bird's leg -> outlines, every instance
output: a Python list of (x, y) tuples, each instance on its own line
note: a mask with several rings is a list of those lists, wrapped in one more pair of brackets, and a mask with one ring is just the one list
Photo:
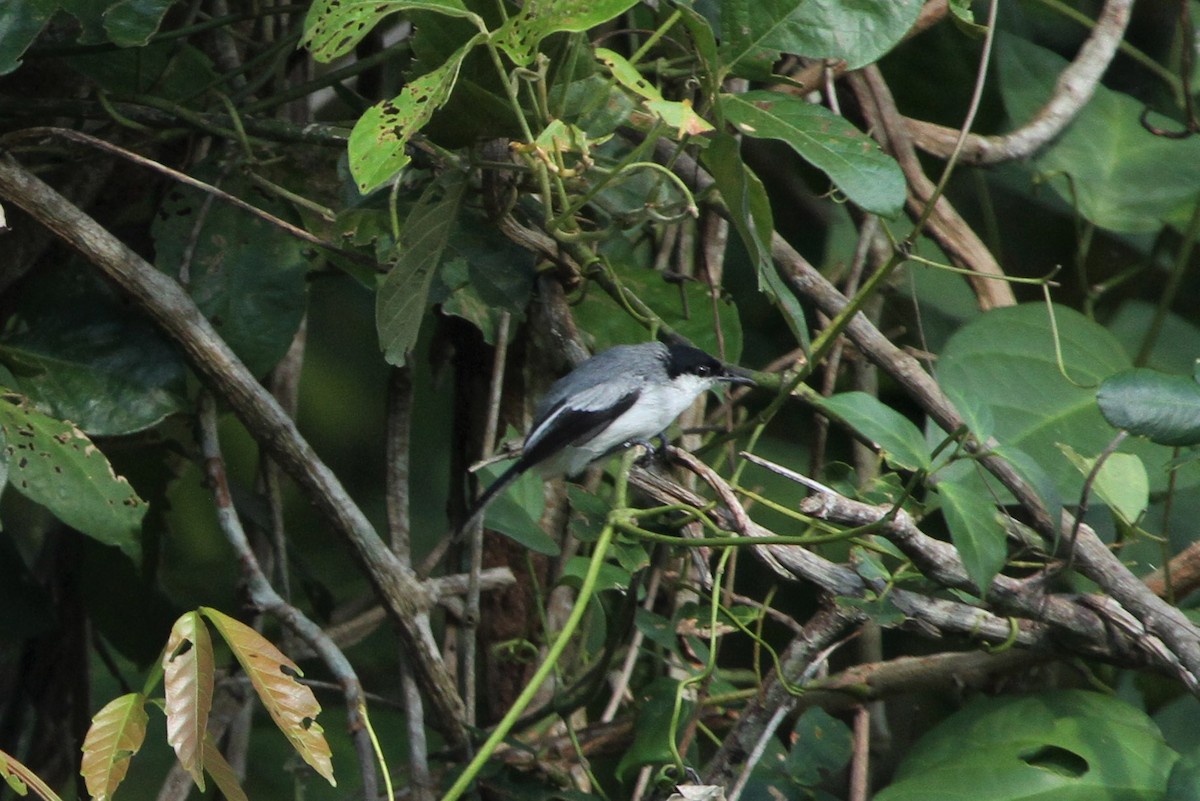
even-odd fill
[(628, 440), (624, 445), (628, 447), (639, 445), (646, 449), (647, 453), (638, 461), (653, 459), (656, 455), (664, 454), (669, 446), (669, 442), (664, 432), (661, 432), (654, 437), (659, 441), (658, 447), (648, 438), (639, 437)]

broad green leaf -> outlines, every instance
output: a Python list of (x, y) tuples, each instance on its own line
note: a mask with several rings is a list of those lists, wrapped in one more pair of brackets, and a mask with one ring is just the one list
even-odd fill
[(465, 176), (449, 171), (440, 180), (430, 184), (415, 207), (410, 212), (401, 231), (398, 258), (381, 282), (376, 296), (376, 326), (381, 348), (387, 361), (395, 366), (403, 365), (417, 339), (425, 312), (432, 280), (441, 260), (457, 215), (465, 187)]
[(860, 0), (850, 3), (839, 0), (725, 0), (721, 4), (721, 24), (724, 40), (721, 52), (724, 69), (745, 77), (764, 78), (783, 52), (816, 59), (840, 59), (846, 61), (850, 69), (856, 69), (876, 61), (900, 41), (916, 20), (922, 6), (921, 0)]
[[(1139, 362), (1139, 366), (1174, 374), (1192, 374), (1200, 351), (1200, 328), (1195, 317), (1168, 311), (1160, 317), (1158, 304), (1135, 298), (1123, 300), (1113, 316), (1105, 320), (1105, 327), (1125, 346), (1132, 359)], [(1143, 361), (1137, 357), (1151, 330), (1157, 333), (1147, 358)]]
[[(1030, 304), (990, 311), (960, 329), (948, 342), (939, 358), (937, 376), (942, 388), (953, 397), (972, 397), (991, 408), (996, 440), (1002, 445), (1017, 447), (1044, 468), (1065, 499), (1078, 498), (1083, 479), (1058, 448), (1058, 442), (1069, 445), (1080, 453), (1100, 453), (1112, 438), (1114, 429), (1102, 418), (1096, 399), (1096, 389), (1103, 380), (1132, 366), (1123, 348), (1105, 329), (1069, 308), (1053, 306), (1066, 377), (1059, 369), (1055, 351), (1055, 338), (1045, 304)], [(1171, 449), (1136, 440), (1125, 449), (1141, 457), (1150, 476), (1152, 489), (1166, 487), (1165, 465), (1172, 457)]]
[(107, 459), (85, 434), (70, 423), (57, 420), (35, 410), (26, 402), (18, 402), (9, 394), (0, 399), (0, 432), (5, 440), (4, 451), (9, 471), (9, 484), (20, 493), (45, 507), (63, 522), (84, 534), (107, 545), (115, 545), (136, 562), (141, 556), (141, 522), (147, 508), (125, 479), (115, 475)]
[(804, 712), (797, 720), (792, 730), (791, 745), (787, 761), (787, 773), (793, 781), (805, 787), (815, 787), (843, 770), (848, 763), (853, 751), (853, 736), (848, 726), (819, 707), (812, 707)]
[(334, 787), (336, 783), (333, 773), (330, 747), (323, 735), (323, 729), (315, 720), (321, 708), (310, 688), (298, 682), (296, 678), (303, 675), (297, 665), (254, 629), (212, 608), (201, 607), (200, 611), (216, 628), (230, 648), (271, 717), (302, 758)]
[(889, 463), (900, 469), (911, 470), (927, 469), (930, 465), (930, 455), (924, 437), (915, 424), (871, 395), (861, 392), (847, 392), (817, 401), (816, 405), (859, 433), (881, 450)]
[(1079, 690), (1062, 690), (1021, 697), (980, 697), (924, 735), (900, 765), (893, 784), (876, 794), (875, 801), (928, 801), (932, 799), (970, 799), (974, 801), (1126, 801), (1162, 799), (1170, 773), (1179, 755), (1168, 747), (1157, 727), (1143, 712), (1112, 696)]
[(1106, 420), (1115, 427), (1163, 445), (1188, 447), (1200, 444), (1200, 384), (1190, 376), (1172, 375), (1148, 369), (1131, 369), (1112, 376), (1104, 381), (1097, 394), (1097, 402)]
[(366, 194), (391, 181), (411, 160), (405, 150), (410, 139), (428, 123), (436, 110), (447, 102), (454, 87), (463, 61), (467, 55), (483, 38), (482, 33), (467, 41), (444, 63), (430, 72), (411, 80), (395, 98), (378, 103), (367, 110), (355, 124), (348, 142), (350, 169), (360, 192)]
[[(596, 585), (596, 592), (610, 591), (623, 592), (628, 591), (633, 582), (632, 576), (624, 567), (606, 561), (599, 569)], [(580, 587), (590, 569), (591, 557), (575, 556), (569, 559), (563, 568), (560, 583), (575, 588)]]
[(943, 482), (937, 485), (937, 492), (942, 502), (941, 507), (955, 547), (969, 576), (978, 588), (981, 595), (985, 595), (992, 579), (1002, 568), (1007, 558), (1006, 531), (998, 517), (998, 513), (991, 496), (969, 485)]
[[(270, 371), (288, 350), (307, 308), (307, 275), (311, 253), (308, 245), (267, 222), (191, 188), (177, 187), (164, 199), (152, 229), (155, 245), (155, 265), (179, 281), (230, 347), (256, 376)], [(285, 220), (291, 215), (287, 205), (253, 188), (247, 180), (231, 176), (220, 183), (222, 188)], [(219, 180), (213, 169), (206, 169), (202, 176)]]
[(482, 29), (484, 24), (479, 16), (466, 8), (461, 0), (316, 0), (309, 9), (305, 22), (305, 32), (302, 42), (319, 62), (328, 62), (348, 53), (384, 18), (397, 12), (419, 10), (468, 19)]
[(202, 792), (206, 789), (203, 777), (207, 723), (212, 703), (214, 675), (214, 663), (211, 637), (198, 611), (184, 613), (174, 624), (162, 657), (168, 742), (174, 749), (181, 765), (189, 774)]
[[(1136, 523), (1149, 506), (1149, 484), (1144, 465), (1138, 457), (1132, 454), (1114, 453), (1107, 458), (1097, 474), (1092, 487), (1093, 492), (1128, 524)], [(1079, 454), (1067, 445), (1059, 445), (1065, 455), (1085, 478), (1094, 468), (1096, 459)]]
[(522, 320), (534, 288), (536, 276), (534, 255), (502, 235), (478, 214), (464, 208), (456, 219), (445, 250), (442, 264), (430, 292), (430, 304), (441, 304), (442, 312), (467, 319), (478, 327), (489, 344), (495, 344), (496, 328), (502, 311), (510, 315), (510, 332), (515, 329), (514, 324)]
[[(639, 710), (633, 742), (623, 755), (616, 769), (617, 779), (624, 779), (630, 772), (648, 764), (672, 763), (674, 758), (671, 746), (671, 734), (678, 736), (681, 732), (672, 730), (676, 694), (678, 690), (678, 681), (664, 677), (656, 679), (642, 691), (643, 704)], [(680, 720), (687, 720), (692, 704), (683, 700)]]
[(92, 801), (110, 801), (117, 788), (126, 776), (132, 756), (136, 754), (144, 741), (148, 719), (144, 706), (146, 699), (139, 693), (129, 693), (113, 700), (96, 713), (82, 745), (83, 754), (80, 771)]
[(145, 45), (158, 30), (163, 18), (176, 0), (118, 0), (105, 11), (103, 17), (103, 24), (110, 40), (121, 47), (133, 47)]
[[(560, 552), (559, 544), (538, 525), (544, 509), (544, 481), (534, 472), (528, 472), (519, 478), (490, 504), (485, 513), (485, 526), (504, 535), (534, 552), (556, 557)], [(480, 486), (490, 485), (504, 469), (497, 465), (481, 470)]]
[(21, 63), (20, 58), (27, 48), (31, 45), (60, 6), (59, 0), (30, 0), (24, 3), (8, 2), (0, 3), (0, 75), (4, 75), (16, 69)]
[[(1072, 207), (1076, 205), (1085, 218), (1101, 227), (1123, 232), (1156, 231), (1166, 220), (1182, 226), (1196, 203), (1200, 176), (1200, 138), (1170, 139), (1153, 135), (1139, 123), (1144, 102), (1101, 86), (1066, 131), (1055, 142), (1032, 161), (1031, 165)], [(1068, 63), (1059, 55), (1012, 35), (998, 36), (997, 65), (1003, 99), (1010, 117), (1019, 124), (1029, 121), (1057, 88), (1056, 81)]]
[[(641, 267), (636, 255), (623, 249), (628, 243), (615, 237), (606, 246), (615, 272), (623, 285), (648, 305), (669, 325), (699, 348), (732, 362), (737, 362), (741, 356), (743, 336), (737, 307), (725, 298), (713, 299), (707, 286), (695, 281), (668, 283), (661, 273)], [(606, 294), (591, 291), (581, 304), (575, 307), (576, 320), (582, 330), (587, 331), (593, 338), (593, 351), (598, 351), (617, 344), (644, 341), (647, 337), (644, 327), (635, 321)]]
[(532, 62), (543, 39), (553, 33), (566, 32), (580, 33), (615, 18), (636, 4), (637, 0), (526, 0), (519, 10), (494, 32), (493, 37), (496, 44), (519, 66), (526, 66)]
[(60, 797), (36, 774), (14, 757), (0, 750), (0, 775), (18, 796), (25, 796), (30, 788), (43, 801), (63, 801)]
[(8, 333), (0, 339), (0, 361), (17, 375), (16, 388), (49, 416), (72, 422), (91, 436), (113, 436), (141, 431), (186, 408), (186, 368), (181, 352), (144, 318), (129, 311), (127, 303), (114, 296), (101, 282), (73, 267), (31, 276), (22, 284), (22, 302)]
[(898, 164), (881, 150), (875, 142), (844, 119), (822, 106), (783, 93), (758, 90), (739, 95), (725, 94), (720, 96), (721, 109), (725, 117), (747, 136), (782, 140), (799, 155), (825, 173), (846, 197), (865, 210), (887, 217), (894, 217), (902, 210), (905, 199), (905, 180)]
[(755, 266), (758, 279), (758, 289), (777, 305), (797, 341), (807, 347), (809, 340), (804, 311), (795, 295), (778, 273), (771, 257), (771, 243), (774, 227), (770, 202), (762, 182), (741, 159), (738, 140), (731, 135), (722, 133), (715, 136), (701, 154), (701, 162), (709, 171), (731, 216), (731, 220)]

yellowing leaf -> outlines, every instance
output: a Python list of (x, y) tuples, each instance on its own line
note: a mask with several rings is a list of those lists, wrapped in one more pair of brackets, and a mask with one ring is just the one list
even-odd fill
[(0, 775), (19, 796), (26, 796), (30, 788), (44, 801), (62, 801), (60, 797), (34, 773), (27, 767), (10, 755), (0, 749)]
[(297, 665), (254, 629), (212, 608), (201, 607), (200, 612), (211, 621), (231, 649), (272, 718), (303, 759), (332, 785), (337, 786), (333, 774), (330, 748), (323, 735), (323, 729), (315, 720), (321, 708), (311, 690), (295, 680), (302, 674)]
[(236, 773), (212, 740), (211, 736), (206, 736), (203, 745), (203, 762), (205, 769), (216, 784), (221, 793), (227, 801), (249, 801), (238, 780)]
[(214, 666), (211, 639), (207, 628), (199, 614), (193, 611), (183, 615), (174, 623), (162, 660), (166, 701), (167, 739), (174, 749), (181, 764), (202, 792), (205, 788), (203, 777), (204, 759), (208, 750), (202, 751), (212, 699)]
[(145, 698), (139, 693), (131, 693), (115, 699), (100, 710), (93, 718), (82, 747), (83, 755), (80, 773), (84, 779), (89, 794), (94, 801), (108, 801), (126, 775), (131, 757), (139, 750), (146, 734), (147, 717), (144, 707)]

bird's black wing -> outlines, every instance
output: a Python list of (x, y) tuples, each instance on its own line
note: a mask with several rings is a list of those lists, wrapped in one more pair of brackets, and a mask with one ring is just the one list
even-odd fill
[(618, 398), (615, 403), (599, 409), (564, 408), (565, 399), (549, 409), (545, 416), (545, 422), (536, 429), (538, 435), (527, 446), (518, 463), (524, 469), (530, 468), (553, 456), (566, 447), (586, 442), (604, 429), (634, 405), (640, 393), (637, 389)]

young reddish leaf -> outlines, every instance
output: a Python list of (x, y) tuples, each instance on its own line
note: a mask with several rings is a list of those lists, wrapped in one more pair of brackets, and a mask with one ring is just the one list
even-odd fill
[(29, 789), (33, 789), (34, 793), (45, 801), (63, 801), (60, 797), (34, 773), (27, 767), (10, 755), (0, 749), (0, 775), (19, 796), (26, 796)]
[(302, 674), (297, 665), (254, 629), (214, 609), (202, 606), (200, 612), (210, 620), (230, 647), (277, 726), (286, 735), (302, 758), (332, 785), (337, 786), (333, 774), (330, 748), (323, 735), (323, 729), (315, 720), (321, 708), (311, 690), (295, 680)]
[(217, 786), (222, 796), (228, 801), (249, 801), (238, 780), (236, 773), (212, 740), (211, 735), (206, 735), (203, 744), (203, 761), (204, 767)]
[(206, 750), (202, 750), (213, 694), (214, 661), (210, 635), (200, 615), (193, 611), (182, 615), (173, 626), (162, 660), (166, 701), (167, 739), (174, 749), (181, 764), (189, 773), (201, 791), (205, 790), (203, 775)]
[(84, 779), (89, 794), (94, 801), (108, 801), (126, 775), (131, 757), (140, 749), (146, 733), (147, 717), (144, 707), (145, 698), (139, 693), (131, 693), (115, 699), (102, 708), (93, 718), (82, 747), (83, 755), (80, 773)]

